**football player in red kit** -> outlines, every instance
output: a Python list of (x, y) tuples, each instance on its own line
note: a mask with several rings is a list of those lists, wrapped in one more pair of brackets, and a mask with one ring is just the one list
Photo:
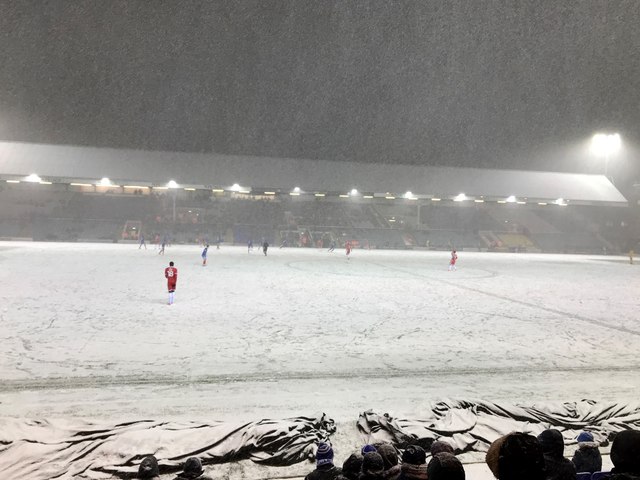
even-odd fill
[(453, 250), (451, 253), (451, 258), (449, 266), (449, 271), (456, 270), (456, 262), (458, 258), (456, 251), (457, 250)]
[(169, 295), (169, 305), (173, 304), (174, 300), (174, 292), (175, 292), (178, 275), (178, 270), (174, 267), (174, 263), (172, 260), (169, 265), (165, 270), (165, 278), (167, 278), (167, 283)]
[(349, 256), (351, 252), (352, 246), (350, 241), (347, 241), (345, 244), (345, 248), (347, 257), (349, 260)]

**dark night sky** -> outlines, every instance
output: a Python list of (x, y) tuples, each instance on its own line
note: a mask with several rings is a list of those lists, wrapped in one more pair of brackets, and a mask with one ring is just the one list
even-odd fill
[(640, 1), (393, 1), (351, 2), (339, 0), (234, 2), (144, 1), (38, 1), (0, 1), (0, 140), (301, 158), (483, 167), (580, 170), (575, 163), (555, 164), (559, 154), (601, 129), (619, 131), (628, 144), (639, 143), (637, 128), (640, 123)]

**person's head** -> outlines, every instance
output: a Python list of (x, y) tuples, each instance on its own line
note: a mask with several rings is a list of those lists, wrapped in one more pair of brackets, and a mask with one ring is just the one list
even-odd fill
[(432, 457), (427, 467), (427, 477), (430, 480), (465, 480), (465, 472), (461, 462), (452, 454), (447, 452), (441, 452)]
[(377, 451), (383, 459), (384, 463), (384, 470), (386, 471), (399, 464), (398, 456), (397, 452), (394, 446), (388, 443), (383, 443), (377, 447)]
[(138, 473), (138, 479), (154, 479), (159, 477), (159, 469), (157, 459), (152, 455), (143, 458), (139, 466)]
[(537, 438), (542, 448), (544, 455), (558, 459), (562, 457), (564, 452), (564, 442), (561, 432), (555, 429), (547, 429), (540, 434)]
[(174, 266), (174, 262), (172, 261), (170, 261), (169, 264), (169, 266), (173, 267)]
[(536, 437), (522, 433), (512, 433), (499, 438), (492, 443), (486, 455), (486, 462), (495, 477), (501, 480), (545, 480), (545, 463), (542, 448)]
[(331, 445), (325, 442), (320, 442), (318, 445), (316, 455), (316, 465), (319, 467), (323, 465), (333, 464), (334, 453), (332, 449)]
[(430, 451), (431, 455), (434, 456), (438, 454), (443, 452), (447, 453), (454, 454), (454, 448), (448, 443), (441, 441), (435, 441), (431, 444)]
[(377, 450), (375, 446), (369, 444), (365, 444), (361, 449), (361, 453), (363, 456), (367, 454), (365, 453), (372, 452), (376, 452)]
[(636, 475), (640, 475), (640, 431), (632, 430), (626, 430), (617, 434), (614, 439), (612, 445), (610, 455), (611, 460), (615, 468), (615, 473), (624, 473)]
[(183, 470), (184, 473), (187, 478), (195, 478), (203, 474), (203, 470), (202, 465), (200, 459), (197, 457), (191, 457), (186, 460)]
[(363, 457), (358, 453), (353, 453), (347, 458), (343, 464), (342, 469), (343, 475), (349, 479), (356, 480), (358, 477), (362, 467)]
[(412, 465), (422, 465), (426, 463), (426, 454), (425, 450), (421, 447), (417, 445), (409, 445), (404, 451), (402, 455), (402, 463)]
[(380, 454), (375, 451), (369, 451), (363, 456), (363, 460), (361, 470), (362, 473), (371, 476), (381, 476), (384, 471), (384, 462)]
[(592, 443), (594, 442), (594, 438), (592, 433), (585, 431), (583, 431), (578, 435), (577, 440), (578, 443)]

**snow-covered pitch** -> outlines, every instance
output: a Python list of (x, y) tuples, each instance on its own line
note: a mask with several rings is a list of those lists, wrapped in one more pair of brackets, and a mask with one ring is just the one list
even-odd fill
[[(479, 253), (459, 251), (458, 271), (448, 272), (449, 252), (355, 250), (348, 261), (343, 250), (270, 248), (266, 258), (258, 248), (249, 254), (246, 247), (210, 247), (208, 265), (202, 267), (201, 246), (170, 246), (162, 257), (152, 248), (139, 250), (137, 245), (29, 243), (0, 242), (0, 339), (0, 415), (26, 417), (55, 416), (236, 419), (279, 418), (321, 411), (341, 421), (355, 420), (360, 411), (369, 409), (416, 417), (426, 402), (446, 396), (515, 402), (560, 401), (586, 398), (621, 401), (635, 399), (640, 385), (639, 268), (622, 257)], [(168, 307), (164, 269), (172, 259), (179, 271), (175, 304)]]

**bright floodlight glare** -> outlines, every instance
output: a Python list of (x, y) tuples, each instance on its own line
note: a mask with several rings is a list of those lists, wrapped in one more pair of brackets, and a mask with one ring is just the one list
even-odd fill
[(411, 191), (407, 191), (404, 196), (406, 198), (412, 198), (413, 196), (413, 195)]
[(593, 136), (591, 144), (591, 148), (594, 153), (601, 156), (611, 155), (617, 153), (621, 147), (621, 138), (618, 133), (610, 134), (598, 133)]
[(461, 202), (461, 201), (465, 201), (467, 198), (467, 196), (463, 193), (459, 193), (454, 199), (454, 201)]
[(42, 180), (37, 174), (33, 173), (28, 176), (24, 179), (28, 182), (41, 182)]
[(103, 186), (107, 186), (111, 185), (111, 182), (109, 178), (105, 177), (104, 177), (100, 180), (99, 184)]
[(564, 199), (562, 198), (558, 198), (554, 203), (557, 205), (563, 205), (564, 203)]
[(354, 188), (353, 188), (350, 193), (350, 194), (354, 196), (358, 194), (358, 190)]
[(241, 188), (238, 183), (234, 183), (231, 187), (231, 190), (234, 191), (239, 191)]
[(514, 195), (510, 195), (510, 196), (506, 198), (506, 201), (510, 203), (512, 203), (516, 202), (516, 197)]
[(297, 185), (293, 190), (295, 193), (299, 193), (300, 191), (300, 187), (297, 187)]
[(174, 181), (176, 180), (171, 180), (167, 183), (167, 187), (170, 188), (177, 188), (178, 186), (178, 184)]

